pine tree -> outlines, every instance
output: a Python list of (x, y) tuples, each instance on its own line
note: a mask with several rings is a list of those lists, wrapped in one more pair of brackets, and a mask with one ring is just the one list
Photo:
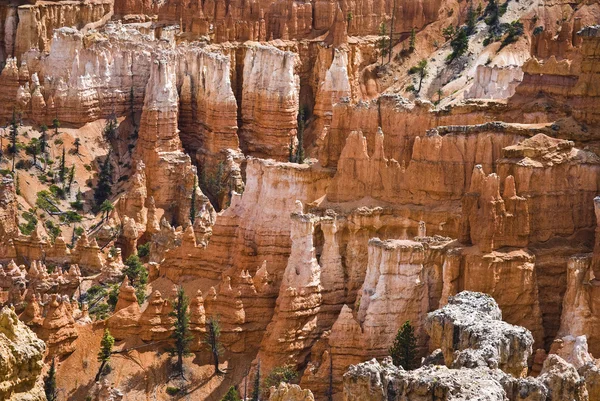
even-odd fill
[(485, 9), (484, 14), (485, 18), (485, 22), (490, 28), (490, 36), (497, 36), (500, 32), (500, 11), (499, 6), (497, 0), (488, 0), (488, 3)]
[(58, 391), (57, 387), (56, 378), (55, 359), (53, 358), (50, 368), (47, 375), (44, 379), (44, 390), (46, 397), (47, 401), (57, 401), (58, 397)]
[(441, 99), (443, 95), (443, 92), (441, 88), (439, 88), (436, 92), (436, 93), (438, 96), (437, 104), (441, 103)]
[(37, 163), (37, 156), (40, 152), (40, 144), (38, 139), (37, 138), (33, 138), (30, 142), (26, 149), (26, 153), (32, 156), (34, 167)]
[(456, 36), (452, 39), (451, 44), (453, 51), (448, 57), (448, 62), (450, 63), (457, 58), (463, 55), (468, 49), (468, 38), (466, 33), (466, 29), (460, 28)]
[(188, 309), (189, 304), (189, 300), (184, 291), (183, 287), (178, 287), (176, 299), (172, 304), (173, 310), (169, 315), (175, 318), (174, 326), (174, 330), (171, 336), (174, 340), (174, 347), (169, 350), (172, 356), (177, 356), (177, 361), (175, 366), (178, 373), (183, 377), (183, 357), (190, 355), (189, 345), (193, 338), (190, 333), (190, 329), (189, 325), (190, 319), (190, 313)]
[(305, 125), (304, 114), (304, 109), (300, 108), (297, 119), (298, 121), (298, 127), (297, 134), (298, 144), (296, 149), (295, 160), (296, 163), (303, 163), (305, 158), (304, 154), (303, 143), (303, 137)]
[(112, 192), (111, 183), (112, 185), (112, 168), (110, 162), (110, 152), (105, 159), (101, 167), (100, 171), (98, 175), (98, 183), (94, 193), (94, 197), (95, 203), (97, 208), (99, 208), (105, 200), (109, 198)]
[(97, 359), (101, 364), (97, 374), (94, 381), (98, 381), (105, 367), (108, 363), (110, 359), (112, 351), (113, 346), (115, 341), (111, 335), (108, 329), (105, 329), (104, 334), (101, 341), (101, 348), (98, 354)]
[(191, 197), (190, 214), (190, 220), (192, 224), (194, 224), (196, 216), (196, 197), (197, 179), (195, 175), (194, 177), (194, 185), (192, 191)]
[(15, 170), (15, 160), (18, 149), (17, 147), (18, 127), (14, 110), (13, 109), (12, 119), (10, 125), (10, 129), (9, 136), (11, 145), (10, 146), (10, 150), (12, 154), (12, 172), (16, 171)]
[(115, 138), (116, 136), (117, 129), (118, 123), (115, 113), (113, 111), (109, 117), (104, 129), (104, 135), (110, 140)]
[(392, 10), (391, 15), (391, 20), (389, 33), (388, 62), (390, 64), (393, 51), (393, 41), (394, 35), (393, 37), (394, 22), (396, 6), (396, 0), (393, 0)]
[(69, 169), (68, 178), (68, 180), (67, 189), (70, 195), (70, 193), (71, 189), (75, 174), (75, 165), (71, 165), (73, 166)]
[(210, 349), (213, 357), (213, 361), (215, 370), (215, 374), (223, 374), (224, 372), (220, 370), (219, 365), (219, 356), (223, 353), (222, 347), (219, 340), (220, 336), (220, 327), (219, 323), (217, 319), (212, 317), (206, 322), (207, 328), (205, 342)]
[(241, 401), (241, 399), (235, 387), (233, 386), (231, 386), (226, 394), (221, 400), (222, 401)]
[(79, 150), (80, 148), (81, 142), (79, 138), (76, 138), (73, 144), (75, 148), (74, 150), (74, 154), (79, 154)]
[(333, 401), (333, 366), (332, 353), (330, 348), (329, 353), (329, 372), (328, 376), (329, 381), (328, 386), (327, 397), (328, 401)]
[(379, 35), (380, 37), (378, 41), (378, 47), (380, 51), (381, 57), (381, 64), (379, 65), (383, 65), (384, 58), (387, 54), (388, 50), (388, 38), (386, 37), (387, 31), (386, 25), (383, 21), (379, 27)]
[(123, 272), (129, 279), (131, 284), (136, 290), (136, 296), (139, 304), (141, 305), (145, 299), (146, 285), (148, 281), (148, 272), (147, 270), (140, 260), (137, 254), (132, 254), (126, 259), (125, 263), (126, 267)]
[(109, 215), (112, 210), (114, 210), (114, 206), (111, 201), (107, 199), (102, 203), (100, 207), (100, 211), (104, 213), (103, 219), (106, 220), (108, 220)]
[(477, 21), (477, 15), (474, 9), (472, 0), (469, 3), (467, 14), (466, 25), (466, 32), (467, 36), (469, 36), (475, 33), (475, 29)]
[(40, 127), (40, 133), (41, 131), (39, 142), (40, 140), (40, 153), (45, 154), (47, 146), (47, 135), (46, 133), (48, 128), (45, 124)]
[(277, 388), (280, 383), (292, 383), (297, 381), (299, 375), (298, 372), (294, 366), (289, 364), (284, 365), (276, 367), (268, 374), (264, 380), (263, 387), (264, 388), (263, 395), (265, 398), (269, 398), (270, 394), (269, 389), (273, 387)]
[(66, 175), (65, 156), (65, 147), (63, 146), (62, 152), (62, 156), (60, 160), (59, 171), (59, 177), (61, 182), (64, 182), (65, 180)]
[(428, 75), (428, 62), (426, 59), (422, 59), (418, 64), (416, 67), (411, 68), (411, 71), (414, 72), (418, 73), (419, 79), (419, 84), (417, 89), (416, 90), (417, 95), (420, 91), (422, 86), (422, 82), (424, 78)]
[(409, 41), (409, 51), (412, 52), (415, 50), (416, 40), (416, 32), (415, 28), (412, 28)]
[(53, 124), (55, 131), (55, 135), (58, 135), (58, 130), (61, 125), (61, 124), (58, 118), (57, 117), (53, 120)]
[(288, 157), (288, 161), (291, 162), (295, 162), (294, 144), (293, 137), (290, 137), (289, 153)]
[(258, 362), (254, 379), (254, 384), (251, 401), (259, 401), (260, 397), (260, 381), (261, 383), (260, 374), (260, 360), (258, 360)]
[(400, 328), (392, 345), (389, 351), (393, 361), (394, 365), (402, 367), (406, 370), (412, 370), (417, 368), (416, 353), (416, 338), (414, 334), (414, 330), (409, 321), (406, 321)]

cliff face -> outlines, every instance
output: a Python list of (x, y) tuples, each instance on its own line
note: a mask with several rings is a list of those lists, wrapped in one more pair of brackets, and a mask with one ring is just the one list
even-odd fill
[(531, 351), (532, 337), (526, 329), (509, 325), (501, 321), (501, 313), (493, 299), (479, 293), (463, 292), (450, 299), (449, 304), (442, 309), (428, 314), (428, 329), (435, 346), (441, 346), (444, 362), (452, 368), (431, 364), (412, 371), (406, 371), (393, 365), (389, 358), (380, 363), (374, 359), (351, 367), (344, 376), (344, 400), (415, 400), (434, 397), (444, 400), (472, 399), (503, 400), (543, 399), (549, 395), (578, 400), (588, 400), (588, 393), (575, 367), (556, 355), (551, 355), (545, 362), (539, 378), (520, 379)]
[(44, 342), (40, 339), (20, 321), (15, 312), (8, 307), (4, 307), (0, 313), (0, 348), (2, 352), (2, 368), (0, 368), (0, 395), (4, 400), (11, 401), (24, 400), (41, 401), (46, 399), (41, 378), (42, 370), (44, 366), (43, 359), (46, 348)]

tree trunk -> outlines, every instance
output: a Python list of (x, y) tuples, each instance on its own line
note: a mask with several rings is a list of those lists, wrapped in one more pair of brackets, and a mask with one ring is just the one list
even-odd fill
[(182, 375), (183, 377), (183, 357), (182, 353), (178, 353), (177, 364), (177, 369), (181, 376)]
[(96, 383), (99, 379), (106, 364), (106, 361), (102, 361), (101, 365), (100, 366), (99, 370), (95, 378), (95, 381)]

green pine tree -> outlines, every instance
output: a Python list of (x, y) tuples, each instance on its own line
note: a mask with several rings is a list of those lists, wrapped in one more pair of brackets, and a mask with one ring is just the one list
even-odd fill
[(74, 150), (74, 154), (79, 154), (79, 153), (81, 142), (79, 138), (76, 138), (73, 144), (75, 148)]
[(415, 50), (416, 40), (416, 31), (414, 27), (413, 27), (411, 31), (409, 42), (409, 51), (412, 52)]
[(473, 6), (473, 4), (472, 0), (469, 3), (467, 14), (466, 23), (466, 32), (468, 36), (469, 36), (475, 33), (475, 29), (477, 21), (477, 15)]
[(388, 44), (387, 31), (386, 25), (383, 21), (379, 27), (379, 37), (380, 37), (377, 44), (380, 51), (381, 59), (381, 63), (379, 64), (383, 66), (384, 58), (388, 53), (389, 49), (388, 48), (389, 42)]
[(190, 220), (192, 224), (194, 224), (196, 216), (196, 199), (197, 179), (195, 175), (194, 177), (194, 185), (192, 191), (191, 197), (190, 214)]
[(219, 340), (220, 336), (220, 327), (219, 323), (217, 319), (212, 317), (206, 322), (207, 328), (205, 342), (210, 349), (213, 357), (213, 362), (215, 370), (215, 374), (223, 374), (224, 372), (220, 370), (219, 365), (219, 358), (223, 351)]
[(485, 9), (484, 13), (485, 19), (485, 23), (489, 26), (490, 36), (495, 37), (500, 34), (500, 9), (497, 0), (488, 0), (488, 3)]
[(447, 59), (449, 63), (465, 54), (468, 49), (469, 44), (468, 41), (468, 37), (465, 29), (461, 28), (452, 40), (451, 45), (453, 52), (449, 55)]
[(73, 166), (69, 169), (68, 178), (67, 190), (69, 193), (70, 194), (75, 174), (75, 165), (71, 165)]
[(65, 148), (63, 145), (61, 160), (60, 158), (59, 173), (59, 177), (61, 182), (64, 182), (65, 180), (66, 175), (65, 156)]
[(104, 334), (101, 341), (101, 348), (98, 354), (97, 359), (101, 364), (97, 374), (94, 381), (98, 381), (102, 373), (109, 361), (112, 353), (112, 348), (114, 344), (115, 340), (111, 335), (108, 329), (105, 329)]
[(233, 386), (231, 386), (226, 394), (221, 400), (222, 401), (241, 401), (241, 399), (235, 387)]
[(172, 303), (173, 310), (169, 315), (175, 318), (174, 329), (171, 337), (174, 341), (174, 346), (169, 350), (172, 356), (177, 356), (176, 369), (180, 376), (184, 377), (183, 364), (183, 357), (190, 355), (189, 345), (193, 338), (190, 333), (190, 313), (188, 309), (189, 304), (189, 300), (184, 291), (183, 287), (178, 287), (176, 299)]
[(131, 284), (136, 290), (136, 295), (138, 302), (141, 306), (145, 299), (146, 289), (146, 285), (148, 281), (148, 272), (146, 268), (142, 263), (139, 258), (138, 254), (132, 254), (126, 259), (125, 263), (126, 267), (123, 272), (129, 279)]
[(53, 124), (55, 131), (55, 135), (57, 135), (59, 134), (58, 130), (61, 125), (61, 124), (58, 118), (57, 117), (53, 120)]
[(258, 360), (258, 362), (254, 379), (254, 383), (251, 401), (259, 401), (260, 397), (260, 385), (261, 381), (260, 374), (260, 360)]
[(47, 136), (46, 131), (47, 133), (48, 128), (45, 124), (40, 127), (40, 133), (41, 131), (39, 142), (40, 140), (40, 153), (45, 154), (47, 149)]
[(110, 212), (113, 210), (114, 210), (114, 206), (112, 202), (110, 200), (106, 199), (101, 205), (100, 207), (100, 211), (104, 214), (103, 218), (104, 220), (108, 220)]
[(389, 351), (393, 361), (396, 366), (402, 367), (406, 370), (412, 370), (418, 367), (416, 357), (416, 338), (414, 334), (414, 330), (409, 321), (406, 321), (400, 328), (392, 345)]
[(53, 357), (50, 368), (47, 375), (44, 379), (44, 390), (46, 397), (47, 401), (57, 401), (58, 397), (58, 390), (57, 388), (56, 377), (55, 360)]
[(104, 201), (108, 199), (112, 193), (112, 167), (110, 163), (110, 153), (109, 153), (101, 166), (100, 170), (98, 174), (98, 182), (94, 192), (94, 197), (96, 208), (96, 212), (100, 207)]
[(304, 154), (303, 143), (303, 139), (305, 124), (304, 113), (304, 109), (300, 108), (297, 119), (298, 123), (298, 127), (297, 134), (298, 144), (296, 150), (295, 159), (294, 157), (296, 163), (303, 163), (305, 158)]
[(10, 141), (10, 151), (12, 155), (12, 172), (16, 171), (15, 170), (15, 160), (18, 150), (17, 144), (18, 130), (18, 125), (15, 114), (15, 112), (13, 109), (12, 119), (11, 119), (9, 135)]

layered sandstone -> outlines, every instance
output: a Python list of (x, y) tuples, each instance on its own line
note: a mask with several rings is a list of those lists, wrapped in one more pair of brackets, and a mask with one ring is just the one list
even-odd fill
[(299, 61), (294, 53), (283, 51), (273, 47), (256, 44), (251, 44), (246, 50), (244, 62), (241, 108), (242, 126), (239, 133), (241, 147), (244, 152), (256, 157), (271, 158), (282, 161), (287, 160), (290, 146), (290, 142), (295, 143), (299, 102), (299, 79), (295, 72), (295, 64)]

